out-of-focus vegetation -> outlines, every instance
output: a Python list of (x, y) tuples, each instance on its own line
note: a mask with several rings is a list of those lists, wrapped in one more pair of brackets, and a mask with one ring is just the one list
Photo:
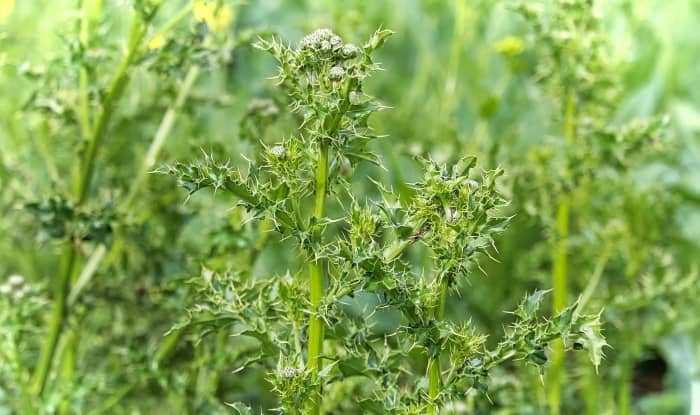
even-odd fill
[[(505, 414), (700, 414), (697, 253), (700, 245), (700, 95), (694, 81), (700, 78), (700, 3), (694, 0), (410, 1), (283, 1), (86, 0), (26, 1), (0, 0), (0, 403), (0, 413), (256, 413), (265, 411), (341, 413), (482, 413)], [(380, 49), (365, 49), (382, 68), (352, 66), (364, 90), (388, 109), (362, 101), (363, 111), (333, 104), (344, 92), (333, 89), (352, 73), (324, 67), (333, 81), (323, 94), (304, 95), (292, 79), (317, 64), (283, 66), (280, 86), (269, 78), (279, 73), (274, 58), (252, 47), (256, 42), (285, 63), (288, 56), (266, 43), (274, 39), (294, 53), (304, 35), (328, 26), (346, 42), (363, 45), (380, 26), (395, 32)], [(565, 353), (559, 339), (540, 344), (547, 325), (562, 338), (569, 327), (557, 314), (570, 309), (575, 316), (599, 315), (608, 346), (599, 365), (600, 337), (579, 327), (589, 342), (567, 344), (593, 353)], [(314, 210), (315, 147), (326, 140), (332, 143), (328, 209)], [(506, 171), (486, 194), (477, 168), (440, 170), (472, 156), (488, 174)], [(318, 329), (327, 340), (322, 372), (307, 355)], [(485, 218), (457, 217), (456, 212), (508, 218), (508, 230), (476, 227)], [(373, 252), (403, 238), (411, 242), (379, 267)], [(322, 302), (310, 287), (315, 260), (327, 268)], [(468, 197), (472, 188), (482, 198), (497, 197), (496, 211), (478, 209)], [(235, 175), (239, 168), (258, 180), (241, 190)], [(511, 347), (516, 359), (496, 359), (497, 354)], [(361, 274), (351, 267), (376, 261)], [(439, 199), (445, 211), (426, 212)]]

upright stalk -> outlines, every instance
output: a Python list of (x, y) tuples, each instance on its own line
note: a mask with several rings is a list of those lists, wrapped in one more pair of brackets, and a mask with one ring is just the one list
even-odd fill
[[(606, 407), (601, 404), (601, 396), (599, 388), (599, 381), (597, 378), (595, 369), (593, 367), (585, 366), (585, 373), (581, 380), (582, 382), (583, 397), (585, 402), (585, 415), (599, 415), (601, 412), (601, 408)], [(581, 359), (585, 364), (585, 357), (582, 355)]]
[[(79, 120), (83, 139), (87, 140), (91, 135), (91, 125), (89, 99), (89, 75), (85, 64), (81, 64), (79, 76)], [(82, 5), (81, 15), (80, 33), (79, 37), (82, 48), (85, 52), (89, 47), (90, 19), (91, 15), (90, 4), (90, 0), (83, 0)]]
[[(557, 208), (555, 231), (556, 231), (552, 273), (553, 305), (553, 313), (558, 313), (565, 309), (568, 301), (568, 251), (567, 247), (569, 231), (569, 222), (571, 203), (570, 196), (567, 189), (560, 197)], [(551, 415), (559, 415), (561, 407), (561, 390), (564, 359), (564, 346), (560, 339), (553, 343), (549, 383), (549, 391), (548, 396)], [(565, 104), (564, 135), (568, 145), (573, 144), (575, 137), (575, 93), (571, 89), (566, 96)]]
[[(312, 376), (315, 380), (322, 365), (320, 359), (323, 349), (325, 327), (318, 313), (324, 293), (323, 286), (326, 263), (323, 259), (312, 257), (309, 264), (311, 316), (310, 316), (307, 361), (307, 367), (311, 370)], [(315, 199), (313, 217), (317, 222), (324, 217), (325, 211), (326, 194), (328, 187), (329, 157), (329, 144), (326, 138), (322, 138), (319, 144), (315, 188)], [(357, 85), (355, 80), (351, 80), (345, 87), (342, 101), (336, 113), (324, 121), (324, 129), (327, 136), (332, 137), (336, 135), (340, 127), (342, 119), (350, 107), (350, 94)], [(321, 392), (320, 388), (310, 401), (309, 414), (314, 415), (320, 414)], [(317, 226), (312, 236), (314, 242), (321, 242), (322, 234)]]
[(631, 376), (632, 368), (628, 361), (623, 361), (621, 365), (621, 373), (618, 390), (617, 403), (617, 415), (631, 415)]
[[(80, 67), (79, 74), (79, 107), (78, 116), (83, 140), (89, 140), (92, 134), (92, 124), (90, 110), (89, 88), (90, 80), (87, 66), (83, 63)], [(99, 14), (101, 5), (94, 0), (83, 0), (82, 3), (79, 39), (84, 53), (89, 49), (90, 43), (90, 39), (91, 21), (96, 14)], [(75, 369), (76, 359), (76, 351), (79, 340), (78, 332), (73, 328), (68, 335), (64, 352), (65, 356), (62, 357), (63, 365), (61, 369), (61, 378), (63, 382), (69, 382), (73, 375)], [(62, 414), (68, 412), (68, 400), (62, 402), (58, 412)], [(77, 272), (72, 272), (73, 277), (77, 275)], [(69, 285), (74, 283), (72, 277)], [(70, 307), (70, 304), (66, 304), (65, 307)]]
[(199, 66), (192, 66), (188, 71), (183, 81), (177, 96), (173, 103), (166, 111), (162, 119), (144, 158), (143, 163), (137, 174), (137, 177), (126, 198), (124, 204), (126, 206), (130, 206), (134, 198), (139, 192), (147, 173), (153, 169), (157, 160), (161, 150), (172, 130), (178, 113), (189, 96), (191, 89), (199, 75), (200, 71)]
[[(102, 104), (101, 111), (86, 143), (86, 150), (80, 171), (74, 181), (74, 195), (78, 206), (82, 205), (86, 200), (92, 179), (96, 156), (101, 145), (114, 112), (114, 106), (121, 96), (128, 79), (128, 69), (132, 62), (145, 33), (145, 25), (140, 15), (136, 13), (132, 20), (127, 50), (110, 85)], [(77, 257), (72, 240), (65, 244), (60, 277), (54, 288), (54, 307), (49, 325), (48, 332), (32, 381), (32, 393), (36, 396), (42, 396), (51, 367), (60, 335), (68, 313), (67, 298), (70, 291), (70, 284), (75, 271)]]
[(464, 56), (463, 52), (464, 46), (468, 39), (466, 32), (467, 28), (470, 26), (467, 21), (469, 10), (469, 6), (467, 0), (459, 0), (454, 2), (454, 28), (449, 57), (445, 71), (446, 75), (445, 80), (443, 96), (441, 100), (440, 113), (446, 117), (446, 121), (449, 121), (454, 112), (458, 95), (457, 90), (460, 65), (461, 58)]
[[(312, 377), (316, 378), (321, 367), (320, 357), (323, 351), (324, 331), (323, 323), (318, 314), (323, 295), (323, 286), (325, 263), (322, 259), (312, 258), (309, 265), (311, 313), (309, 331), (307, 366), (312, 370)], [(328, 154), (329, 150), (327, 142), (323, 142), (319, 145), (318, 164), (316, 175), (315, 202), (313, 217), (318, 220), (324, 217), (328, 172)], [(320, 389), (311, 401), (310, 414), (320, 414)], [(317, 229), (313, 236), (316, 241), (320, 241), (321, 235)]]
[[(597, 369), (590, 367), (586, 367), (584, 375), (581, 380), (581, 389), (585, 404), (585, 415), (596, 415), (600, 413), (600, 409), (606, 406), (600, 402), (602, 398), (598, 379), (596, 379)], [(576, 309), (574, 312), (574, 320), (581, 314), (592, 297), (602, 277), (603, 272), (611, 254), (610, 246), (606, 246), (603, 250), (601, 256), (599, 257), (592, 275), (589, 279), (586, 287), (581, 295)], [(581, 355), (580, 361), (584, 364), (587, 358)], [(582, 367), (587, 365), (582, 364)]]
[[(429, 383), (428, 393), (431, 401), (428, 413), (431, 414), (438, 414), (440, 410), (439, 406), (435, 401), (439, 395), (441, 383), (441, 367), (440, 358), (441, 350), (436, 351), (434, 356), (429, 356), (427, 368)], [(444, 318), (446, 300), (447, 296), (447, 285), (446, 280), (440, 283), (439, 292), (439, 302), (437, 307), (434, 312), (434, 319), (438, 321)]]
[(54, 287), (54, 307), (49, 325), (47, 336), (36, 368), (32, 382), (31, 391), (34, 396), (40, 396), (43, 392), (51, 365), (60, 334), (66, 315), (66, 299), (68, 295), (70, 282), (75, 267), (76, 255), (74, 248), (69, 242), (65, 244), (61, 269), (61, 277)]
[(111, 83), (107, 93), (102, 103), (102, 108), (97, 120), (90, 139), (87, 144), (87, 148), (79, 177), (75, 184), (75, 192), (79, 204), (83, 203), (87, 196), (93, 176), (96, 156), (106, 135), (107, 129), (114, 113), (115, 105), (121, 97), (129, 78), (128, 70), (131, 65), (145, 34), (146, 26), (139, 14), (135, 12), (130, 28), (129, 39), (126, 52)]

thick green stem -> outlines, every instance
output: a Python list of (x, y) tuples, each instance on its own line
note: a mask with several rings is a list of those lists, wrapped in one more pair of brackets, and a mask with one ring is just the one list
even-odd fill
[[(80, 68), (79, 79), (79, 121), (83, 140), (90, 140), (92, 133), (92, 123), (90, 111), (89, 88), (90, 80), (87, 66), (83, 63)], [(91, 22), (93, 18), (101, 13), (101, 2), (93, 0), (83, 0), (82, 4), (80, 30), (80, 42), (84, 52), (88, 51), (90, 40)], [(63, 366), (61, 370), (61, 376), (62, 382), (69, 382), (73, 375), (75, 369), (76, 359), (76, 351), (79, 341), (79, 337), (74, 326), (68, 334), (68, 338), (64, 352), (64, 356), (62, 356)], [(58, 413), (67, 413), (69, 402), (64, 400)], [(66, 307), (71, 308), (71, 301), (68, 299)], [(76, 281), (70, 281), (71, 285)]]
[(74, 247), (68, 242), (64, 247), (63, 261), (61, 269), (61, 279), (57, 281), (54, 290), (54, 303), (48, 331), (46, 338), (37, 366), (36, 366), (32, 383), (31, 391), (34, 396), (40, 396), (43, 392), (47, 380), (66, 313), (67, 297), (69, 292), (70, 280), (75, 268), (76, 254)]
[[(324, 293), (323, 284), (325, 269), (325, 260), (312, 257), (309, 264), (311, 316), (310, 316), (307, 362), (307, 367), (311, 369), (313, 378), (316, 379), (321, 366), (321, 355), (323, 351), (324, 333), (325, 329), (323, 322), (318, 313)], [(317, 223), (324, 217), (325, 211), (326, 194), (328, 189), (329, 159), (329, 143), (323, 137), (319, 144), (315, 190), (315, 200), (313, 216)], [(343, 117), (350, 107), (350, 94), (357, 86), (357, 81), (353, 79), (346, 86), (343, 99), (339, 106), (338, 110), (333, 116), (325, 118), (324, 129), (329, 138), (335, 136), (340, 128)], [(315, 415), (320, 413), (321, 399), (321, 389), (310, 399), (309, 414)], [(316, 227), (312, 235), (313, 243), (320, 245), (322, 237), (320, 227)]]
[[(318, 313), (323, 296), (323, 285), (325, 265), (323, 259), (312, 258), (309, 265), (311, 313), (309, 331), (307, 366), (312, 370), (312, 376), (316, 378), (321, 367), (320, 357), (323, 351), (324, 333), (324, 325)], [(317, 220), (322, 219), (324, 215), (328, 175), (328, 158), (329, 149), (327, 143), (323, 142), (319, 145), (318, 166), (316, 176), (315, 203), (313, 217)], [(321, 390), (311, 399), (310, 414), (316, 414), (320, 413)], [(321, 234), (317, 229), (314, 233), (314, 242), (320, 242)]]
[(93, 175), (96, 157), (104, 139), (110, 122), (114, 114), (115, 105), (122, 95), (129, 78), (128, 70), (134, 59), (145, 34), (146, 28), (141, 16), (136, 12), (132, 20), (127, 48), (126, 52), (109, 87), (108, 91), (102, 103), (102, 108), (98, 117), (90, 139), (86, 144), (86, 150), (80, 175), (75, 186), (75, 193), (77, 197), (78, 203), (83, 203), (88, 194)]
[(570, 205), (570, 200), (568, 196), (563, 196), (560, 201), (557, 211), (556, 230), (556, 244), (554, 250), (553, 272), (552, 276), (553, 296), (553, 303), (554, 311), (558, 313), (566, 308), (568, 299), (568, 285), (567, 270), (568, 264), (567, 243), (569, 227)]
[[(62, 365), (60, 375), (61, 382), (69, 383), (74, 375), (76, 364), (77, 349), (79, 342), (79, 333), (74, 326), (64, 335), (65, 342), (64, 355), (62, 359)], [(61, 415), (70, 413), (71, 409), (71, 397), (69, 395), (60, 403), (58, 413)]]
[[(50, 323), (49, 332), (39, 363), (36, 369), (35, 376), (32, 386), (32, 390), (35, 395), (41, 394), (45, 385), (46, 377), (49, 371), (62, 325), (67, 304), (66, 298), (69, 290), (71, 277), (74, 273), (75, 257), (75, 251), (69, 242), (64, 252), (64, 266), (62, 276), (55, 289), (56, 299), (54, 310)], [(89, 78), (87, 68), (81, 64), (79, 76), (79, 109), (78, 113), (82, 136), (84, 140), (89, 140), (91, 136), (91, 125), (89, 109)], [(81, 17), (79, 32), (79, 39), (83, 49), (87, 50), (89, 43), (89, 36), (91, 12), (91, 0), (82, 0)], [(64, 371), (68, 370), (64, 365)]]
[(620, 377), (617, 401), (617, 409), (616, 414), (621, 415), (630, 415), (631, 411), (631, 366), (627, 362), (623, 362), (621, 369), (622, 372)]
[[(581, 386), (585, 402), (586, 415), (596, 415), (601, 412), (599, 383), (596, 378), (596, 374), (597, 370), (593, 367), (587, 366), (585, 374)], [(588, 282), (587, 286), (584, 291), (579, 300), (578, 305), (574, 313), (574, 320), (579, 314), (584, 311), (586, 306), (592, 297), (602, 277), (603, 272), (610, 256), (610, 249), (605, 248), (602, 253), (597, 262), (593, 273)], [(582, 356), (582, 364), (586, 361), (588, 357)]]
[[(434, 356), (429, 357), (427, 368), (429, 384), (428, 392), (429, 396), (433, 402), (431, 402), (428, 413), (431, 414), (438, 414), (440, 410), (439, 406), (435, 401), (439, 396), (441, 384), (441, 367), (440, 358), (441, 350), (436, 351)], [(439, 302), (434, 312), (434, 319), (438, 321), (444, 318), (445, 309), (447, 294), (447, 285), (446, 280), (440, 283)]]
[(581, 356), (581, 362), (583, 367), (585, 367), (585, 375), (583, 376), (581, 388), (582, 388), (585, 402), (585, 415), (597, 415), (601, 413), (601, 410), (604, 406), (600, 404), (601, 399), (599, 387), (599, 382), (596, 376), (595, 368), (588, 364), (587, 360), (588, 356)]
[[(568, 196), (562, 196), (557, 210), (556, 243), (554, 250), (554, 256), (552, 277), (553, 295), (553, 309), (554, 313), (558, 313), (565, 309), (568, 301), (567, 254), (567, 245), (569, 222), (570, 201)], [(548, 381), (549, 387), (549, 391), (548, 395), (551, 414), (556, 415), (560, 414), (561, 392), (561, 382), (564, 360), (564, 346), (560, 340), (556, 340), (553, 344), (551, 359), (550, 375)]]
[[(82, 64), (80, 69), (79, 80), (79, 118), (83, 140), (88, 140), (91, 135), (91, 125), (89, 99), (89, 75), (86, 65)], [(87, 51), (89, 44), (90, 18), (90, 0), (83, 0), (82, 5), (80, 31), (80, 42), (84, 51)]]
[[(114, 111), (114, 106), (120, 97), (128, 79), (128, 69), (134, 59), (139, 45), (145, 33), (145, 25), (138, 13), (133, 16), (127, 51), (110, 85), (95, 126), (91, 131), (80, 173), (74, 182), (74, 190), (77, 204), (81, 205), (85, 202), (93, 175), (95, 159), (103, 140)], [(60, 277), (54, 289), (54, 309), (49, 324), (48, 333), (34, 375), (32, 383), (32, 392), (35, 396), (39, 396), (43, 393), (56, 351), (56, 346), (68, 312), (67, 297), (70, 291), (70, 285), (77, 260), (77, 255), (71, 241), (65, 245), (63, 257), (63, 264)]]
[[(558, 313), (566, 308), (568, 300), (568, 251), (567, 247), (569, 231), (569, 222), (571, 203), (570, 195), (566, 193), (559, 198), (556, 216), (556, 230), (552, 275), (553, 303), (553, 312)], [(551, 361), (550, 375), (548, 381), (549, 385), (548, 398), (551, 415), (559, 415), (561, 408), (561, 390), (564, 360), (564, 346), (560, 339), (553, 343)], [(574, 91), (572, 90), (566, 95), (565, 106), (564, 135), (568, 144), (573, 144), (575, 137), (575, 107), (576, 103)]]

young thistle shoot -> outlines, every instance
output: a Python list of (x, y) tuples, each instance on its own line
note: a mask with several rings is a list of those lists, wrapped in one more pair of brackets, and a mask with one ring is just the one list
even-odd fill
[[(528, 296), (515, 314), (516, 321), (494, 351), (485, 349), (485, 337), (468, 324), (452, 322), (444, 317), (448, 291), (458, 289), (457, 279), (470, 273), (479, 256), (493, 251), (495, 235), (504, 231), (509, 219), (499, 212), (509, 202), (497, 191), (496, 180), (503, 172), (499, 169), (475, 175), (476, 158), (465, 158), (452, 167), (421, 159), (425, 172), (424, 179), (413, 185), (416, 196), (405, 204), (398, 203), (398, 196), (377, 183), (384, 199), (361, 206), (339, 166), (366, 161), (379, 164), (380, 159), (367, 148), (370, 141), (378, 137), (367, 124), (370, 115), (383, 107), (363, 91), (363, 81), (378, 68), (371, 56), (392, 32), (378, 29), (362, 47), (348, 44), (328, 29), (320, 29), (303, 38), (295, 48), (273, 40), (261, 40), (256, 46), (272, 54), (279, 63), (278, 83), (289, 93), (292, 110), (302, 117), (298, 131), (263, 150), (262, 157), (251, 158), (247, 173), (207, 155), (201, 163), (166, 166), (162, 171), (173, 175), (191, 193), (206, 187), (233, 193), (256, 218), (273, 222), (277, 231), (295, 240), (307, 263), (301, 270), (290, 266), (286, 275), (246, 282), (238, 273), (207, 275), (201, 298), (190, 311), (190, 322), (255, 338), (260, 342), (260, 353), (242, 363), (245, 368), (258, 365), (265, 367), (284, 414), (334, 413), (340, 409), (322, 398), (325, 393), (358, 381), (361, 386), (352, 403), (366, 413), (438, 413), (445, 404), (463, 399), (466, 389), (485, 390), (489, 369), (515, 357), (540, 366), (546, 361), (545, 347), (557, 337), (570, 347), (602, 345), (597, 317), (574, 315), (572, 306), (550, 320), (539, 319), (536, 314), (543, 292)], [(401, 315), (401, 324), (388, 334), (377, 334), (367, 323), (347, 312), (347, 299), (367, 292)], [(417, 274), (406, 260), (408, 247), (421, 243), (432, 253), (434, 268)], [(422, 350), (428, 364), (415, 373), (415, 349)], [(328, 216), (326, 205), (331, 195), (338, 201), (333, 218)]]

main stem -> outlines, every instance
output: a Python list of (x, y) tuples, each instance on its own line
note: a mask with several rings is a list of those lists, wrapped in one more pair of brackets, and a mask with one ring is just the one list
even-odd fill
[(617, 414), (622, 415), (630, 415), (631, 411), (631, 373), (632, 369), (630, 364), (626, 361), (623, 361), (621, 367), (621, 373), (618, 391), (617, 402)]
[[(88, 69), (84, 63), (80, 66), (79, 79), (79, 122), (81, 130), (81, 134), (84, 140), (89, 140), (92, 135), (92, 123), (90, 111), (90, 105), (89, 90), (90, 80)], [(93, 0), (83, 0), (82, 5), (79, 39), (84, 52), (87, 51), (90, 45), (90, 37), (91, 21), (95, 16), (101, 14), (101, 3)], [(74, 327), (67, 337), (64, 355), (61, 359), (63, 362), (63, 366), (61, 370), (61, 380), (68, 383), (73, 376), (76, 362), (76, 351), (79, 340), (79, 336)], [(59, 408), (59, 414), (67, 413), (69, 409), (69, 401), (64, 399)], [(69, 286), (75, 282), (72, 279), (78, 272), (73, 272)], [(70, 307), (70, 304), (65, 304), (64, 308)]]
[(128, 70), (131, 65), (145, 34), (146, 27), (140, 15), (136, 13), (133, 18), (130, 29), (129, 40), (126, 52), (111, 83), (107, 93), (102, 103), (102, 109), (97, 119), (91, 138), (88, 142), (82, 169), (78, 180), (76, 184), (76, 193), (79, 205), (83, 203), (87, 196), (93, 176), (96, 156), (106, 135), (107, 128), (114, 113), (114, 108), (116, 103), (121, 97), (128, 80)]
[[(127, 51), (111, 83), (102, 105), (100, 114), (86, 144), (87, 148), (81, 169), (79, 174), (74, 182), (74, 189), (77, 205), (82, 205), (87, 197), (94, 170), (95, 159), (114, 111), (114, 106), (120, 97), (128, 79), (128, 69), (131, 64), (145, 33), (145, 25), (140, 16), (137, 12), (132, 20)], [(72, 241), (65, 244), (61, 274), (54, 288), (54, 308), (49, 325), (48, 332), (32, 381), (32, 393), (36, 396), (42, 396), (53, 361), (57, 344), (68, 313), (67, 299), (70, 289), (71, 280), (74, 273), (77, 257)]]
[(76, 253), (73, 246), (69, 243), (66, 243), (63, 255), (63, 261), (61, 267), (61, 277), (54, 289), (54, 307), (50, 322), (46, 339), (36, 368), (34, 374), (31, 389), (32, 394), (39, 397), (43, 392), (64, 321), (66, 314), (67, 299), (71, 277), (74, 271), (76, 258)]
[[(566, 308), (568, 300), (568, 251), (567, 247), (569, 231), (569, 221), (571, 204), (570, 195), (566, 192), (559, 198), (556, 216), (556, 234), (552, 272), (553, 306), (554, 313), (558, 313)], [(549, 383), (549, 391), (548, 396), (551, 415), (559, 415), (561, 408), (561, 390), (564, 360), (564, 346), (560, 339), (553, 343)], [(576, 103), (574, 91), (570, 90), (566, 96), (565, 109), (564, 134), (568, 145), (573, 144), (575, 137), (575, 107)]]
[[(89, 75), (86, 67), (83, 63), (80, 68), (79, 79), (79, 118), (82, 137), (87, 140), (91, 135), (91, 127), (89, 95)], [(83, 0), (81, 15), (80, 33), (79, 37), (83, 50), (87, 50), (89, 46), (90, 18), (90, 0)]]
[(582, 380), (582, 387), (585, 404), (585, 415), (599, 415), (603, 406), (600, 402), (601, 398), (598, 379), (596, 379), (596, 373), (594, 367), (586, 364), (587, 356), (581, 355), (580, 358), (582, 362), (582, 366), (585, 367), (585, 373)]
[[(434, 356), (429, 357), (427, 368), (429, 383), (428, 394), (432, 401), (430, 405), (428, 413), (431, 414), (438, 414), (440, 409), (438, 404), (435, 401), (439, 395), (441, 385), (440, 350), (438, 350)], [(434, 313), (434, 319), (438, 321), (444, 319), (445, 308), (447, 293), (447, 285), (446, 280), (440, 283), (439, 291), (439, 303)]]
[[(326, 263), (323, 259), (312, 257), (309, 264), (311, 314), (309, 328), (307, 366), (311, 371), (313, 379), (317, 379), (318, 373), (321, 367), (321, 362), (320, 358), (323, 351), (324, 334), (325, 328), (318, 313), (323, 297), (323, 282)], [(329, 145), (325, 138), (321, 138), (318, 151), (318, 162), (316, 175), (315, 200), (313, 216), (317, 223), (324, 217), (326, 197), (328, 187)], [(350, 94), (357, 86), (357, 80), (350, 80), (344, 89), (344, 97), (336, 113), (332, 116), (325, 119), (323, 125), (326, 135), (331, 137), (336, 135), (341, 125), (342, 119), (350, 106)], [(316, 415), (320, 413), (321, 393), (320, 387), (316, 392), (316, 396), (311, 396), (309, 414)], [(319, 226), (313, 232), (312, 238), (314, 243), (321, 243), (322, 236)]]
[[(311, 314), (310, 320), (307, 365), (311, 370), (315, 380), (321, 367), (320, 357), (323, 349), (324, 335), (324, 325), (318, 314), (323, 295), (323, 284), (325, 263), (322, 259), (312, 258), (309, 265)], [(323, 142), (319, 145), (318, 160), (318, 166), (316, 176), (315, 203), (313, 217), (318, 220), (324, 216), (328, 174), (328, 155), (329, 151), (327, 143)], [(310, 411), (311, 415), (320, 413), (321, 390), (318, 390), (316, 396), (312, 398)], [(313, 235), (315, 242), (320, 242), (321, 234), (317, 229)]]

